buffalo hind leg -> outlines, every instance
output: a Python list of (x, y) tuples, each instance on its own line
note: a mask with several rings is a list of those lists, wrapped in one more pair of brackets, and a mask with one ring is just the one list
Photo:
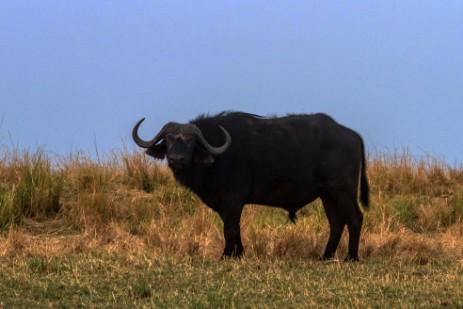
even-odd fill
[(353, 209), (349, 209), (349, 215), (347, 219), (347, 225), (349, 233), (349, 242), (348, 255), (345, 261), (350, 261), (352, 262), (359, 261), (358, 251), (360, 239), (361, 230), (363, 219), (363, 215), (356, 200), (352, 203), (353, 205)]
[(224, 225), (224, 231), (225, 247), (222, 255), (222, 259), (231, 257), (236, 258), (240, 258), (244, 254), (244, 250), (243, 245), (241, 240), (240, 229), (240, 219), (242, 211), (243, 206), (241, 205), (227, 208), (227, 207), (219, 212), (220, 216), (223, 221)]
[(322, 197), (323, 204), (329, 223), (330, 229), (330, 233), (328, 242), (324, 253), (320, 260), (330, 260), (334, 258), (336, 250), (338, 246), (346, 222), (340, 211), (339, 207), (333, 199), (329, 197)]

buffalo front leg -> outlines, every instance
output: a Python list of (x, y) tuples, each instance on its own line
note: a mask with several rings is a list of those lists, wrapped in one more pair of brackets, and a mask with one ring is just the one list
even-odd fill
[(240, 258), (244, 254), (244, 250), (240, 234), (240, 219), (242, 211), (243, 206), (243, 205), (226, 208), (219, 212), (224, 224), (224, 231), (225, 247), (221, 258), (227, 258), (231, 257), (236, 258)]

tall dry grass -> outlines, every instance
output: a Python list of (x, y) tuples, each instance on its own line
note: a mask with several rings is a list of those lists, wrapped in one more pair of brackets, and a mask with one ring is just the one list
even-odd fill
[[(97, 160), (81, 153), (73, 153), (63, 158), (51, 158), (41, 150), (34, 153), (3, 148), (0, 157), (0, 228), (3, 232), (0, 237), (0, 255), (19, 254), (42, 250), (44, 245), (49, 252), (70, 252), (102, 248), (109, 250), (148, 251), (184, 255), (196, 255), (215, 258), (219, 256), (223, 247), (222, 223), (216, 214), (203, 205), (195, 195), (176, 184), (170, 172), (164, 165), (156, 163), (140, 152), (123, 149)], [(370, 181), (372, 206), (366, 214), (360, 254), (368, 258), (399, 258), (424, 262), (441, 255), (463, 258), (463, 247), (460, 240), (463, 235), (463, 168), (450, 166), (444, 162), (429, 158), (416, 159), (405, 151), (391, 154), (381, 154), (369, 159), (368, 176)], [(301, 210), (296, 226), (289, 223), (285, 212), (280, 209), (256, 206), (246, 206), (242, 220), (242, 232), (247, 256), (271, 258), (276, 257), (310, 258), (320, 256), (328, 238), (328, 224), (321, 205), (318, 201)], [(345, 235), (337, 253), (343, 257), (347, 252)]]

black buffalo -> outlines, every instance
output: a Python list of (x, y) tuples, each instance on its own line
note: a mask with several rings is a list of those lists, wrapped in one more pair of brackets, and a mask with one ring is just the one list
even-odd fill
[(289, 212), (289, 218), (294, 221), (297, 210), (320, 197), (330, 224), (330, 235), (325, 251), (321, 259), (333, 259), (344, 228), (346, 224), (349, 232), (348, 260), (358, 261), (358, 249), (363, 217), (357, 200), (360, 182), (360, 199), (366, 209), (368, 205), (369, 188), (365, 170), (366, 166), (364, 146), (361, 136), (352, 130), (341, 125), (325, 114), (301, 115), (290, 115), (279, 118), (265, 118), (250, 114), (234, 112), (227, 112), (212, 116), (201, 116), (186, 124), (168, 122), (151, 141), (143, 141), (138, 135), (138, 128), (144, 119), (140, 120), (133, 129), (133, 138), (137, 145), (147, 149), (146, 153), (158, 159), (166, 158), (176, 180), (197, 194), (205, 204), (217, 212), (224, 223), (225, 246), (222, 257), (240, 257), (244, 252), (240, 234), (240, 217), (245, 204), (260, 204), (283, 208)]

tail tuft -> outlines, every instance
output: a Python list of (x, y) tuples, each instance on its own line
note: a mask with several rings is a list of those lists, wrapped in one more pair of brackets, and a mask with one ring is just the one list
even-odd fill
[(288, 214), (288, 217), (291, 222), (295, 224), (296, 223), (297, 217), (296, 212), (291, 212), (291, 210)]
[(361, 184), (361, 191), (360, 198), (361, 202), (365, 209), (369, 209), (369, 186), (367, 180), (366, 182), (366, 177), (362, 179)]

